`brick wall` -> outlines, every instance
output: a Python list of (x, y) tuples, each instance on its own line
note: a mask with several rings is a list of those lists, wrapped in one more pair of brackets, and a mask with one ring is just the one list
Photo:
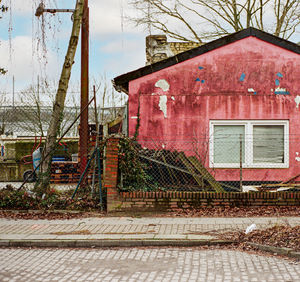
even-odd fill
[(117, 138), (110, 138), (107, 142), (106, 146), (105, 161), (104, 184), (104, 188), (106, 189), (107, 193), (107, 211), (116, 210), (121, 203), (119, 199), (119, 196), (117, 188), (118, 174), (118, 149), (119, 139)]
[(181, 53), (200, 46), (202, 44), (194, 42), (169, 42), (170, 48), (174, 55)]
[(107, 141), (105, 162), (106, 162), (104, 181), (104, 186), (107, 191), (107, 212), (118, 210), (131, 211), (136, 210), (159, 211), (169, 211), (181, 209), (191, 209), (205, 207), (212, 207), (216, 206), (231, 207), (247, 206), (251, 207), (260, 206), (300, 206), (300, 192), (251, 192), (247, 193), (237, 192), (222, 193), (206, 192), (119, 192), (117, 187), (118, 181), (118, 150), (119, 138), (112, 138)]
[(300, 192), (268, 192), (232, 193), (217, 193), (195, 192), (121, 192), (119, 200), (123, 203), (118, 207), (123, 210), (163, 210), (168, 211), (182, 209), (188, 209), (206, 207), (213, 207), (220, 206), (224, 207), (255, 206), (300, 206)]

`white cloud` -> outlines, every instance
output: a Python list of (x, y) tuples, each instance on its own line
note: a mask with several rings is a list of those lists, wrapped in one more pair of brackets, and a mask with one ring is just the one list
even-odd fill
[(97, 36), (101, 35), (104, 36), (111, 36), (115, 34), (127, 33), (136, 34), (142, 31), (129, 25), (125, 18), (125, 16), (132, 14), (132, 11), (128, 5), (128, 0), (111, 0), (109, 1), (93, 1), (89, 2), (90, 10), (90, 26), (92, 35)]
[(27, 36), (19, 36), (12, 39), (12, 44), (13, 48), (11, 51), (11, 57), (10, 54), (10, 46), (9, 41), (1, 41), (0, 50), (0, 57), (1, 67), (7, 68), (8, 72), (5, 78), (7, 80), (14, 76), (18, 87), (22, 89), (22, 86), (31, 84), (33, 79), (33, 75), (37, 75), (43, 68), (43, 72), (50, 76), (57, 73), (57, 69), (58, 59), (55, 53), (48, 51), (47, 56), (47, 63), (45, 66), (43, 63), (43, 59), (40, 59), (37, 53), (33, 54), (32, 49), (32, 41), (31, 37)]
[(105, 70), (112, 73), (117, 76), (118, 75), (131, 71), (144, 66), (145, 64), (145, 53), (144, 48), (140, 47), (141, 46), (136, 46), (136, 48), (130, 49), (128, 49), (120, 54), (119, 52), (115, 52), (116, 55), (112, 54), (110, 54), (108, 58), (104, 67)]
[(32, 14), (32, 12), (35, 8), (37, 5), (36, 3), (40, 1), (34, 0), (17, 0), (9, 1), (7, 0), (5, 4), (9, 7), (11, 4), (13, 15), (21, 15), (23, 16)]
[(112, 41), (108, 41), (108, 43), (100, 48), (101, 52), (107, 53), (111, 53), (124, 52), (122, 53), (134, 52), (138, 50), (136, 49), (140, 49), (140, 45), (143, 44), (144, 44), (143, 35), (140, 36), (142, 36), (142, 40), (136, 39), (130, 39), (122, 40), (122, 38), (116, 38), (116, 39)]

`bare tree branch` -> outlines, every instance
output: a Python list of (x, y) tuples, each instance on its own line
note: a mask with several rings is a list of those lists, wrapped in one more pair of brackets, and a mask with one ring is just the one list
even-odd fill
[(163, 32), (172, 38), (186, 41), (201, 42), (206, 39), (211, 40), (223, 35), (238, 31), (251, 26), (270, 32), (277, 36), (285, 38), (290, 38), (292, 34), (299, 31), (300, 19), (299, 21), (300, 9), (300, 0), (129, 0), (130, 4), (139, 12), (138, 16), (130, 17), (129, 20), (138, 26), (151, 26), (154, 30)]

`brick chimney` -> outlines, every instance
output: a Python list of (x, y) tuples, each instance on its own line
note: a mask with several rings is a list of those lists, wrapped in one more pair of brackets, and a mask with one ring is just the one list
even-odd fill
[(150, 35), (146, 37), (146, 65), (149, 65), (168, 58), (177, 54), (197, 47), (203, 44), (199, 43), (193, 42), (167, 42), (167, 36), (165, 35)]

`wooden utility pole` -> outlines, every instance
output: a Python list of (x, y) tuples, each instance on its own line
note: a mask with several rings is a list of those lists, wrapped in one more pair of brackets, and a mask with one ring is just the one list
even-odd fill
[(80, 133), (79, 131), (80, 138), (79, 142), (80, 142), (79, 154), (80, 158), (80, 170), (81, 174), (83, 173), (87, 164), (88, 152), (88, 141), (89, 137), (88, 118), (88, 109), (87, 105), (89, 100), (89, 13), (88, 0), (84, 0), (83, 15), (82, 23), (81, 44), (81, 102), (80, 106), (81, 108), (82, 114), (80, 118)]

